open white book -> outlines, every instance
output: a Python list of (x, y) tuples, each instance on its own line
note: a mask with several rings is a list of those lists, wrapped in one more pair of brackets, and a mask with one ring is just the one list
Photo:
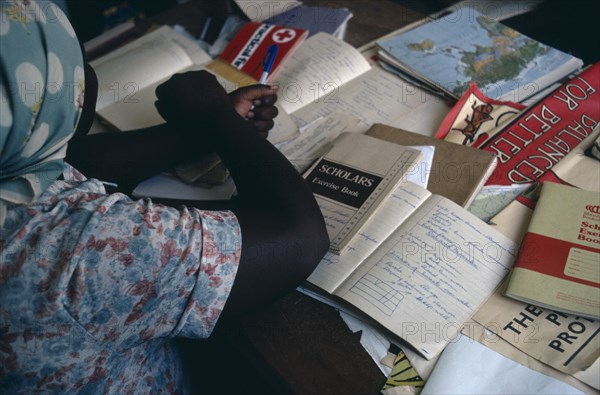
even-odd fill
[(418, 122), (411, 121), (409, 129), (422, 134), (432, 135), (449, 109), (441, 99), (375, 66), (371, 66), (363, 54), (349, 44), (326, 33), (318, 33), (305, 40), (285, 63), (274, 82), (280, 86), (279, 101), (281, 108), (289, 114), (300, 127), (307, 125), (319, 118), (337, 112), (356, 118), (369, 126), (377, 122), (398, 127), (407, 127), (409, 118), (416, 112), (429, 114), (427, 117), (420, 117)]
[(108, 54), (90, 63), (98, 76), (99, 88), (96, 110), (99, 115), (120, 130), (128, 130), (156, 125), (164, 121), (153, 107), (156, 100), (154, 92), (156, 87), (174, 74), (195, 68), (197, 69), (211, 61), (210, 56), (194, 43), (175, 32), (171, 28), (164, 26), (132, 42), (127, 44)]
[[(205, 70), (214, 74), (226, 91), (230, 92), (244, 85), (255, 83), (250, 77), (244, 78), (241, 73), (231, 73), (225, 76), (218, 72), (211, 57), (194, 42), (188, 39), (166, 25), (145, 35), (90, 63), (98, 76), (99, 90), (96, 111), (101, 118), (118, 130), (125, 131), (153, 126), (165, 122), (154, 106), (156, 99), (155, 88), (175, 74), (195, 70)], [(297, 128), (290, 118), (282, 114), (276, 118), (276, 125), (268, 138), (274, 144), (288, 140), (297, 134)]]
[(436, 90), (440, 90), (457, 99), (463, 95), (472, 81), (491, 99), (520, 102), (540, 92), (557, 81), (579, 69), (583, 64), (582, 60), (542, 43), (498, 22), (495, 18), (467, 7), (462, 9), (452, 7), (452, 12), (435, 19), (425, 21), (420, 25), (391, 37), (377, 40), (378, 57), (399, 73), (418, 80)]
[(341, 256), (329, 252), (309, 278), (308, 282), (358, 308), (412, 346), (427, 359), (435, 357), (460, 331), (463, 324), (494, 291), (507, 274), (515, 258), (517, 245), (463, 208), (445, 198), (432, 194), (425, 189), (406, 181), (384, 202)]

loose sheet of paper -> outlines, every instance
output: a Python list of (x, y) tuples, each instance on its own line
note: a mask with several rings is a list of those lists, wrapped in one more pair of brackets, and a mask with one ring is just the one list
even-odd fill
[(162, 173), (146, 180), (140, 183), (133, 191), (134, 196), (170, 199), (195, 200), (229, 200), (235, 191), (235, 186), (233, 179), (229, 178), (225, 183), (208, 188), (193, 185), (185, 183), (178, 177)]
[(448, 345), (440, 357), (421, 394), (475, 394), (479, 395), (486, 394), (581, 394), (584, 393), (571, 386), (519, 364), (472, 340), (465, 336), (461, 336), (454, 342)]
[(333, 113), (328, 116), (317, 120), (303, 131), (297, 138), (280, 148), (280, 150), (301, 174), (317, 159), (327, 152), (335, 138), (345, 131), (353, 131), (358, 133), (365, 132), (366, 128), (361, 129), (358, 127), (360, 122), (359, 120), (342, 113)]

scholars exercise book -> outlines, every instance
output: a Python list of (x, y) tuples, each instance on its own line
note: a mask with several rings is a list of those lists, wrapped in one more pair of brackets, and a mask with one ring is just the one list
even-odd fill
[(426, 22), (397, 36), (377, 41), (380, 57), (386, 62), (412, 77), (420, 79), (435, 89), (440, 90), (457, 99), (464, 93), (472, 80), (490, 98), (520, 102), (542, 90), (558, 80), (579, 69), (584, 64), (581, 60), (530, 38), (470, 8), (459, 8), (454, 12)]
[(530, 223), (522, 244), (506, 291), (506, 295), (519, 300), (545, 307), (598, 320), (600, 316), (600, 193), (588, 191), (547, 181), (543, 186)]
[(330, 239), (330, 249), (337, 253), (343, 253), (350, 241), (357, 236), (364, 224), (378, 209), (382, 203), (405, 177), (407, 172), (415, 168), (422, 155), (420, 151), (357, 133), (344, 132), (334, 140), (332, 148), (311, 167), (304, 174), (315, 196), (324, 217)]

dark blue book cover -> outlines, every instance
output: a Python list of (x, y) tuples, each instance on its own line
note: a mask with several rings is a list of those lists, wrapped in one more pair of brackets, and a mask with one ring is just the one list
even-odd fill
[(309, 30), (309, 37), (320, 32), (324, 32), (342, 38), (347, 22), (353, 15), (349, 9), (345, 8), (317, 7), (310, 7), (301, 5), (283, 12), (264, 21), (266, 23), (289, 27), (304, 29)]

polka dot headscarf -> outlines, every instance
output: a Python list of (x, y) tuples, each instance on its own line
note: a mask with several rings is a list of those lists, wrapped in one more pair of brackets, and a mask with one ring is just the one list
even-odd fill
[(80, 118), (84, 94), (84, 63), (80, 47), (74, 31), (67, 18), (59, 8), (50, 1), (16, 0), (10, 1), (0, 0), (0, 227), (4, 222), (8, 205), (29, 203), (46, 189), (62, 172), (67, 143), (73, 134)]

